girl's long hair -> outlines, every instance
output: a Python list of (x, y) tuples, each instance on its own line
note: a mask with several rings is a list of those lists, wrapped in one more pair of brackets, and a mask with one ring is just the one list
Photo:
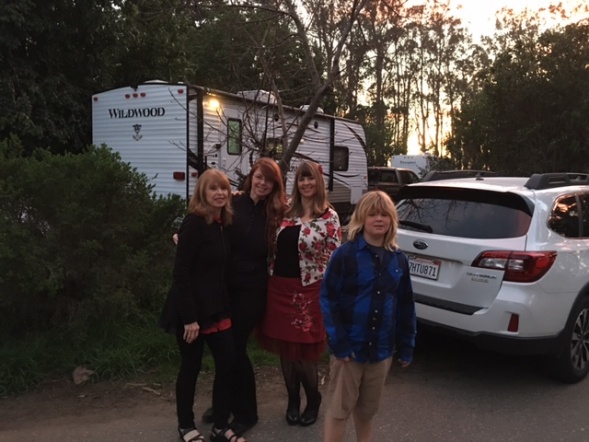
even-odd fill
[(348, 240), (354, 240), (362, 231), (367, 217), (370, 212), (382, 213), (390, 218), (391, 222), (390, 228), (385, 235), (384, 244), (385, 249), (392, 250), (397, 247), (396, 236), (397, 238), (398, 217), (395, 205), (387, 194), (381, 191), (376, 190), (367, 192), (361, 197), (356, 206), (348, 226)]
[(285, 215), (290, 218), (300, 217), (304, 215), (304, 209), (302, 203), (302, 197), (298, 187), (298, 182), (301, 177), (313, 177), (316, 182), (316, 192), (313, 198), (312, 205), (312, 215), (317, 218), (323, 215), (327, 209), (331, 206), (327, 200), (323, 176), (319, 165), (309, 161), (303, 161), (298, 167), (295, 174), (294, 182), (291, 197), (290, 206)]
[(231, 188), (230, 183), (226, 175), (221, 171), (214, 169), (207, 169), (198, 179), (197, 183), (194, 190), (188, 205), (188, 212), (201, 216), (206, 220), (207, 224), (211, 224), (214, 220), (213, 209), (208, 203), (206, 199), (206, 190), (214, 186), (220, 187), (228, 192), (228, 199), (221, 211), (221, 221), (223, 225), (231, 225), (233, 212), (231, 204)]
[(286, 197), (283, 177), (280, 168), (276, 162), (269, 158), (260, 158), (254, 164), (244, 183), (244, 192), (249, 195), (252, 189), (252, 177), (258, 171), (263, 175), (265, 179), (273, 183), (273, 189), (266, 198), (266, 235), (270, 251), (274, 250), (275, 244), (276, 232), (284, 216), (286, 208)]

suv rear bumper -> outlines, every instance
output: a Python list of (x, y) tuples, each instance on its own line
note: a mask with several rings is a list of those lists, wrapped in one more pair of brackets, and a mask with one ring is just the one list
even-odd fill
[[(570, 306), (574, 304), (577, 295), (569, 292), (548, 293), (541, 284), (527, 284), (503, 283), (501, 289), (493, 301), (486, 308), (467, 305), (420, 294), (426, 286), (416, 280), (413, 286), (417, 317), (422, 322), (445, 330), (470, 341), (479, 347), (512, 354), (526, 354), (551, 355), (558, 354), (566, 340), (562, 339), (570, 312)], [(509, 329), (512, 318), (516, 321), (514, 330)], [(477, 294), (473, 294), (471, 298), (476, 299)]]
[(456, 337), (467, 341), (479, 348), (510, 354), (521, 355), (543, 355), (558, 356), (562, 346), (562, 333), (555, 336), (550, 337), (520, 338), (522, 337), (500, 335), (483, 332), (474, 333), (429, 321), (424, 319), (418, 318), (418, 324), (424, 326), (433, 331)]

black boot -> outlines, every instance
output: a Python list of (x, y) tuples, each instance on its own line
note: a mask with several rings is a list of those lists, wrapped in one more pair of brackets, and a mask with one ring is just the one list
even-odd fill
[(318, 417), (319, 409), (322, 401), (322, 397), (319, 391), (317, 391), (315, 397), (310, 399), (311, 398), (307, 397), (307, 404), (304, 411), (300, 417), (299, 422), (300, 426), (309, 426), (315, 423)]
[(292, 397), (289, 395), (288, 405), (286, 413), (286, 420), (289, 425), (293, 426), (299, 424), (300, 418), (300, 396)]
[(319, 389), (319, 379), (317, 363), (312, 361), (300, 361), (297, 367), (299, 371), (299, 375), (305, 392), (307, 403), (304, 411), (301, 415), (299, 422), (300, 426), (309, 426), (315, 423), (317, 419), (320, 406), (322, 399)]
[(288, 395), (288, 404), (286, 414), (286, 420), (289, 425), (298, 425), (300, 418), (300, 380), (293, 361), (288, 360), (284, 358), (281, 358), (281, 364), (285, 385)]

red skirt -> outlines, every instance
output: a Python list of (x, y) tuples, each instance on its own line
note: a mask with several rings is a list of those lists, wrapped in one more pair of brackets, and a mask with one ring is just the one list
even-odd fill
[(258, 338), (261, 347), (267, 350), (278, 354), (287, 359), (295, 361), (301, 360), (312, 361), (318, 361), (326, 348), (326, 334), (321, 313), (319, 300), (321, 280), (305, 287), (301, 283), (300, 278), (288, 278), (277, 276), (270, 276), (268, 284), (268, 291), (266, 313), (259, 329)]

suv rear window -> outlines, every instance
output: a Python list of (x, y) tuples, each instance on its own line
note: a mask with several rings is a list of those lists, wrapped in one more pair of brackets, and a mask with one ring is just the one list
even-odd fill
[(379, 169), (368, 169), (368, 180), (369, 184), (388, 183), (398, 183), (396, 172), (395, 170)]
[(410, 187), (405, 189), (397, 206), (400, 228), (411, 230), (419, 230), (441, 235), (467, 238), (488, 239), (520, 237), (526, 234), (530, 224), (533, 211), (533, 204), (525, 198), (515, 194), (476, 190), (439, 187)]

